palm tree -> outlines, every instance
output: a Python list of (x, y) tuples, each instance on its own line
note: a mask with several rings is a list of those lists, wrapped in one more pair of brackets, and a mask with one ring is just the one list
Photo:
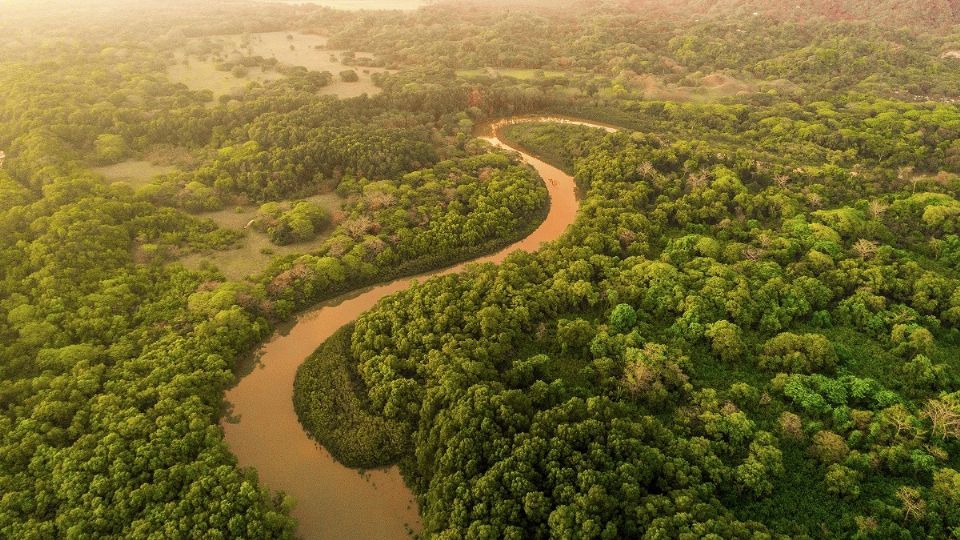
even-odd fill
[(874, 218), (879, 218), (883, 216), (883, 215), (889, 207), (886, 203), (880, 200), (872, 200), (869, 204), (869, 211)]

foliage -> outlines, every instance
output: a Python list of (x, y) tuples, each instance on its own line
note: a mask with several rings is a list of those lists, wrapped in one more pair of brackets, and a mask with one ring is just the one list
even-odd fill
[(532, 229), (542, 218), (546, 209), (546, 188), (530, 169), (516, 165), (502, 154), (485, 153), (456, 160), (447, 160), (397, 179), (368, 182), (344, 179), (337, 190), (356, 202), (345, 208), (346, 218), (331, 232), (328, 240), (313, 254), (278, 259), (262, 279), (278, 315), (287, 314), (349, 289), (400, 275), (414, 273), (459, 260), (503, 245)]
[(762, 353), (759, 359), (759, 367), (770, 370), (806, 373), (828, 372), (835, 368), (837, 361), (837, 357), (832, 345), (827, 338), (821, 335), (811, 334), (800, 335), (786, 332), (769, 339), (763, 346)]
[(311, 240), (324, 228), (329, 224), (330, 218), (325, 209), (320, 205), (307, 201), (300, 201), (291, 205), (290, 209), (284, 210), (282, 206), (276, 203), (267, 203), (261, 206), (257, 216), (255, 226), (267, 233), (273, 243), (283, 245)]
[(364, 395), (358, 391), (359, 378), (350, 348), (350, 339), (353, 329), (351, 325), (339, 330), (299, 367), (295, 384), (294, 403), (304, 428), (341, 462), (350, 467), (369, 469), (391, 464), (408, 451), (409, 434), (405, 432), (402, 424), (384, 419), (372, 413)]
[[(0, 148), (7, 153), (0, 179), (0, 537), (291, 537), (291, 501), (260, 486), (253, 471), (239, 470), (216, 425), (236, 359), (268, 335), (274, 322), (354, 287), (451, 263), (507, 244), (538, 225), (547, 207), (546, 189), (531, 170), (474, 138), (473, 127), (489, 118), (534, 112), (574, 114), (618, 124), (620, 134), (549, 122), (507, 127), (505, 136), (575, 174), (582, 193), (580, 218), (563, 237), (539, 251), (430, 280), (384, 301), (322, 347), (299, 371), (296, 408), (308, 429), (348, 464), (364, 466), (401, 462), (421, 505), (425, 537), (948, 537), (960, 528), (960, 274), (960, 112), (957, 107), (956, 37), (914, 29), (807, 19), (828, 4), (774, 14), (757, 2), (689, 2), (648, 10), (645, 3), (567, 2), (521, 10), (441, 5), (411, 13), (342, 13), (314, 6), (127, 5), (80, 18), (75, 5), (12, 5), (0, 22)], [(279, 29), (330, 30), (331, 46), (380, 53), (375, 60), (345, 59), (402, 68), (375, 76), (381, 95), (345, 100), (320, 95), (332, 74), (278, 66), (269, 59), (207, 51), (224, 71), (275, 68), (284, 76), (219, 98), (171, 83), (164, 73), (192, 37), (203, 50), (205, 36)], [(230, 247), (238, 236), (187, 214), (264, 202), (258, 224), (279, 244), (330, 233), (316, 252), (277, 258), (265, 275), (232, 284), (212, 269), (192, 273), (174, 263), (182, 252)], [(160, 154), (180, 155), (185, 166), (138, 189), (102, 183), (89, 166)], [(850, 17), (902, 22), (905, 15), (884, 3), (843, 2)], [(335, 189), (346, 201), (337, 220), (303, 199)], [(916, 11), (916, 21), (955, 23), (953, 12)]]
[[(952, 409), (937, 399), (925, 408), (920, 400), (936, 398), (937, 386), (954, 384), (957, 364), (933, 361), (956, 350), (957, 329), (948, 312), (957, 282), (955, 271), (927, 263), (927, 240), (902, 232), (921, 225), (868, 214), (865, 196), (897, 201), (912, 197), (909, 184), (876, 185), (870, 193), (824, 176), (778, 181), (773, 168), (758, 168), (755, 159), (680, 141), (667, 144), (640, 136), (617, 134), (603, 137), (589, 155), (574, 161), (580, 184), (589, 187), (580, 219), (566, 237), (534, 255), (514, 255), (502, 267), (478, 267), (459, 278), (436, 278), (399, 295), (361, 317), (352, 338), (359, 371), (374, 410), (409, 427), (415, 446), (409, 471), (419, 492), (428, 534), (481, 527), (495, 535), (531, 530), (536, 515), (545, 534), (558, 534), (572, 523), (585, 535), (592, 523), (610, 523), (604, 508), (617, 508), (622, 495), (592, 507), (577, 507), (569, 522), (561, 519), (569, 500), (586, 500), (624, 484), (646, 486), (621, 472), (613, 476), (592, 464), (576, 470), (564, 489), (544, 490), (533, 514), (518, 511), (533, 504), (520, 494), (488, 490), (490, 476), (530, 470), (503, 451), (540, 435), (535, 420), (566, 399), (609, 400), (625, 421), (645, 423), (663, 432), (652, 446), (672, 467), (651, 470), (673, 498), (684, 492), (712, 510), (709, 517), (690, 518), (733, 530), (753, 526), (781, 534), (810, 534), (824, 527), (838, 535), (853, 534), (868, 523), (854, 517), (869, 515), (886, 534), (936, 534), (954, 525), (915, 509), (934, 504), (933, 477), (953, 462), (956, 440), (932, 435), (950, 432)], [(616, 522), (617, 531), (658, 530), (677, 511), (670, 506)], [(798, 519), (785, 500), (812, 476), (811, 519)], [(860, 343), (833, 338), (865, 331), (886, 354), (860, 357)], [(622, 464), (621, 446), (602, 440), (591, 447), (608, 461)], [(869, 258), (850, 248), (865, 233), (883, 245)], [(916, 384), (898, 375), (933, 369), (933, 384)], [(888, 388), (869, 375), (876, 371), (892, 378)], [(654, 495), (648, 490), (636, 507), (650, 508)], [(902, 508), (913, 508), (914, 519), (901, 521)], [(477, 408), (478, 397), (501, 400)], [(768, 379), (756, 367), (781, 373)], [(465, 509), (487, 508), (479, 515)]]

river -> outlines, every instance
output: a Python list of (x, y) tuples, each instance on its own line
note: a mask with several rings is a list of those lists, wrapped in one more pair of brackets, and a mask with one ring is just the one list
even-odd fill
[[(337, 330), (374, 306), (381, 298), (408, 288), (414, 280), (461, 271), (467, 262), (449, 268), (360, 290), (322, 304), (302, 315), (288, 332), (276, 334), (260, 349), (256, 366), (225, 394), (232, 411), (221, 423), (227, 444), (242, 467), (255, 467), (264, 486), (293, 496), (298, 501), (291, 514), (298, 520), (297, 537), (308, 539), (401, 539), (420, 529), (419, 510), (413, 494), (405, 485), (397, 468), (369, 471), (363, 475), (336, 462), (330, 454), (305, 433), (295, 412), (292, 398), (295, 375), (300, 364)], [(573, 177), (515, 147), (524, 161), (534, 167), (546, 184), (551, 200), (549, 212), (542, 224), (527, 237), (492, 255), (469, 261), (498, 263), (517, 250), (536, 251), (542, 243), (558, 238), (574, 220), (579, 207)], [(477, 134), (498, 147), (508, 147), (499, 137), (499, 129), (504, 125), (521, 122), (553, 121), (591, 126), (613, 132), (616, 128), (559, 117), (517, 117), (484, 126)]]

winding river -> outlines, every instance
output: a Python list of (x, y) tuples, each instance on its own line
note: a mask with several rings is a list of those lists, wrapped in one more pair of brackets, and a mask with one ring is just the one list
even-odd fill
[[(276, 335), (260, 349), (256, 366), (225, 394), (232, 411), (221, 423), (227, 443), (242, 467), (255, 467), (264, 486), (294, 496), (297, 503), (291, 514), (298, 520), (298, 536), (304, 538), (331, 539), (400, 539), (420, 530), (419, 510), (413, 494), (405, 485), (396, 467), (361, 474), (336, 462), (331, 455), (304, 432), (294, 409), (292, 397), (295, 376), (298, 366), (337, 330), (374, 306), (381, 298), (408, 288), (414, 280), (461, 271), (468, 262), (448, 268), (363, 289), (322, 304), (301, 316), (288, 332)], [(558, 238), (576, 218), (578, 203), (573, 179), (562, 171), (514, 147), (524, 161), (535, 168), (547, 186), (551, 200), (549, 212), (543, 223), (530, 235), (495, 254), (470, 261), (499, 263), (509, 254), (518, 250), (535, 251), (542, 243)], [(616, 128), (560, 117), (515, 117), (482, 126), (476, 134), (497, 146), (506, 147), (498, 132), (505, 125), (523, 122), (550, 122), (573, 123), (612, 131)]]

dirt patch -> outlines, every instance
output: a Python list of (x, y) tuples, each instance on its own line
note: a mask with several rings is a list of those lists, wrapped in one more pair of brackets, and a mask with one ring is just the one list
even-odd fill
[(498, 68), (488, 67), (483, 68), (464, 70), (458, 70), (457, 75), (464, 78), (491, 77), (495, 78), (506, 77), (522, 80), (529, 80), (559, 78), (564, 77), (568, 73), (561, 71), (553, 70), (510, 68)]

